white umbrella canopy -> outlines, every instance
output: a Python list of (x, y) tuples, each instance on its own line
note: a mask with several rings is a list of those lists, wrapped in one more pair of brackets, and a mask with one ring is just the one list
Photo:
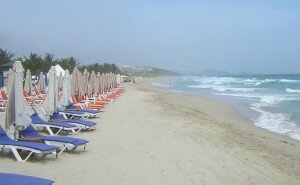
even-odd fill
[(13, 126), (17, 127), (19, 126), (24, 128), (24, 129), (28, 127), (30, 125), (31, 121), (30, 115), (32, 114), (32, 111), (30, 111), (23, 95), (23, 74), (21, 73), (14, 72), (10, 75), (10, 79), (8, 85), (8, 96), (9, 98), (7, 103), (6, 112), (5, 128), (8, 130)]
[(46, 88), (45, 77), (43, 73), (44, 72), (40, 72), (38, 84), (38, 87), (41, 93), (45, 93), (46, 92)]
[(57, 110), (58, 104), (58, 91), (57, 80), (55, 68), (53, 65), (50, 69), (49, 73), (48, 86), (48, 90), (46, 98), (43, 104), (44, 107), (47, 114), (47, 115), (51, 115)]
[(63, 77), (65, 75), (65, 71), (58, 63), (55, 67), (56, 75), (58, 78), (60, 75), (61, 73)]
[(33, 88), (32, 85), (32, 78), (30, 70), (28, 69), (26, 73), (24, 88), (24, 91), (28, 93), (30, 96), (32, 93)]
[(22, 73), (20, 74), (24, 75), (23, 72), (25, 71), (22, 65), (21, 61), (15, 61), (13, 65), (13, 71), (17, 72), (18, 73)]
[(68, 69), (67, 71), (66, 69), (64, 79), (63, 78), (62, 92), (61, 101), (60, 99), (61, 105), (66, 106), (67, 106), (72, 102), (71, 95), (71, 84), (70, 80), (71, 80), (69, 73)]

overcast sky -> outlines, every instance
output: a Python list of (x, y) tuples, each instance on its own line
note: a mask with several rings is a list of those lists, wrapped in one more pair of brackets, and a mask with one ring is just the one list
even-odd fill
[(49, 1), (33, 0), (1, 0), (0, 13), (0, 48), (11, 50), (19, 56), (27, 55), (31, 52), (36, 52), (41, 55), (48, 51), (58, 57), (74, 56), (79, 59), (81, 63), (112, 62), (121, 65), (143, 65), (154, 66), (179, 71), (191, 71), (195, 72), (207, 69), (214, 69), (232, 72), (277, 73), (300, 73), (300, 0), (178, 0), (97, 0), (93, 1), (75, 0), (53, 0)]

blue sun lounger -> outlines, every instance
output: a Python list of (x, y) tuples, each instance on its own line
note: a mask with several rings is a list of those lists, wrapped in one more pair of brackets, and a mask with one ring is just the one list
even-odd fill
[(0, 185), (51, 185), (55, 182), (54, 181), (46, 179), (30, 176), (21, 175), (13, 174), (4, 173), (0, 173)]
[[(65, 150), (70, 151), (75, 151), (79, 146), (83, 146), (85, 151), (86, 143), (87, 145), (88, 141), (82, 139), (70, 137), (54, 136), (46, 136), (39, 134), (32, 126), (28, 126), (25, 131), (22, 132), (22, 136), (26, 137), (30, 136), (31, 137), (37, 137), (42, 138), (44, 139), (46, 144), (53, 145), (62, 145), (62, 147), (60, 147), (60, 153), (64, 152)], [(1, 185), (1, 182), (0, 184)]]
[(82, 129), (87, 130), (91, 130), (96, 129), (96, 123), (91, 121), (89, 121), (78, 119), (67, 119), (62, 115), (59, 113), (58, 112), (54, 113), (51, 117), (51, 121), (66, 122), (70, 123), (71, 124), (75, 125), (79, 127), (82, 127)]
[(98, 114), (104, 111), (99, 110), (85, 109), (74, 109), (76, 108), (72, 105), (68, 105), (70, 106), (67, 106), (66, 110), (69, 111), (73, 111), (86, 112), (94, 114)]
[[(13, 154), (17, 161), (25, 162), (26, 161), (35, 153), (38, 154), (42, 154), (42, 158), (44, 158), (49, 154), (56, 154), (56, 158), (57, 156), (57, 151), (58, 147), (48, 145), (40, 143), (29, 142), (21, 141), (15, 141), (9, 138), (6, 133), (0, 125), (0, 145), (1, 151), (2, 153), (5, 149), (9, 149)], [(23, 160), (21, 156), (20, 155), (19, 150), (24, 151), (28, 151), (29, 153)], [(0, 183), (1, 185), (1, 180)]]
[[(33, 127), (38, 130), (41, 128), (46, 130), (50, 135), (56, 135), (64, 131), (70, 132), (73, 133), (78, 133), (82, 128), (68, 123), (62, 122), (47, 122), (40, 118), (37, 113), (34, 113), (31, 117)], [(56, 130), (55, 132), (53, 131)]]

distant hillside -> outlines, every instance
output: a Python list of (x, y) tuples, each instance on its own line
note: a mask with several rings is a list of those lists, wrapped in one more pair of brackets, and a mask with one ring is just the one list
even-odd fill
[(126, 66), (122, 66), (121, 69), (123, 73), (123, 74), (131, 76), (135, 76), (150, 77), (169, 76), (179, 76), (179, 74), (178, 73), (163, 69), (152, 67), (144, 66), (138, 67)]

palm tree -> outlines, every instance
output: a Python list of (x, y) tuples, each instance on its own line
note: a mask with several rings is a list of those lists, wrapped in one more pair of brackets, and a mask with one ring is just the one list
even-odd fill
[(74, 57), (70, 56), (72, 57), (67, 58), (59, 59), (61, 60), (56, 60), (56, 64), (59, 64), (62, 68), (67, 69), (70, 71), (73, 71), (74, 67), (78, 66), (81, 63), (77, 61), (80, 61)]
[(8, 49), (4, 50), (0, 48), (0, 65), (2, 65), (8, 63), (12, 61), (15, 54), (10, 51), (6, 50)]
[(40, 72), (43, 66), (43, 60), (41, 56), (35, 53), (30, 53), (30, 54), (28, 58), (24, 56), (25, 60), (23, 61), (23, 65), (25, 69), (30, 69), (32, 74), (34, 75), (38, 75)]

